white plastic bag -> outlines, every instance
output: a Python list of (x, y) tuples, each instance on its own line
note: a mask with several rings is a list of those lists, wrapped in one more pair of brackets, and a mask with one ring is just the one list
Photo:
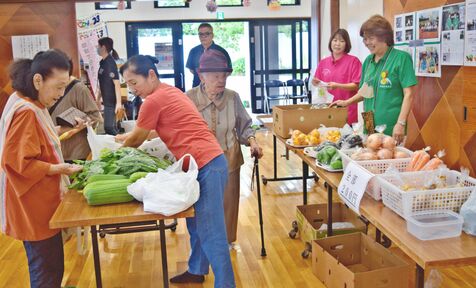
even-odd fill
[[(476, 236), (476, 189), (473, 189), (472, 193), (467, 200), (461, 207), (460, 211), (460, 215), (464, 218), (463, 231), (468, 234)], [(469, 175), (469, 170), (466, 168), (462, 168), (461, 171), (462, 175), (460, 181), (462, 186)]]
[(121, 147), (121, 144), (116, 142), (114, 136), (110, 135), (97, 135), (91, 126), (87, 125), (87, 138), (91, 151), (93, 160), (99, 159), (101, 150), (107, 148), (113, 151), (116, 150)]
[[(87, 138), (91, 151), (93, 160), (99, 159), (101, 151), (106, 148), (114, 151), (120, 148), (122, 144), (116, 142), (114, 136), (110, 135), (97, 135), (91, 126), (87, 126)], [(138, 148), (155, 157), (167, 159), (175, 162), (175, 158), (163, 141), (158, 137), (144, 143)]]
[(328, 87), (327, 83), (321, 81), (317, 86), (313, 86), (312, 81), (309, 81), (309, 91), (311, 91), (312, 99), (312, 104), (328, 104), (333, 102), (334, 96), (328, 92), (327, 87)]
[(441, 287), (441, 285), (443, 281), (441, 274), (435, 269), (431, 269), (428, 277), (424, 284), (424, 288), (436, 288)]
[(175, 157), (170, 151), (163, 141), (158, 137), (148, 141), (144, 142), (139, 148), (140, 149), (155, 157), (160, 158), (169, 159), (167, 160), (175, 161)]
[[(191, 155), (187, 154), (165, 170), (160, 170), (156, 173), (150, 173), (145, 177), (128, 186), (128, 193), (138, 200), (144, 202), (144, 211), (169, 216), (185, 210), (194, 204), (199, 198), (200, 193), (199, 182), (197, 181), (198, 171), (198, 167), (194, 159)], [(182, 168), (185, 157), (190, 157), (189, 169), (184, 173)]]

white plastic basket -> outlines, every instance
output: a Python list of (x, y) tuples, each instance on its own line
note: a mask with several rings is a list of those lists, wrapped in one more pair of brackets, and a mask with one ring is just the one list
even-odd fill
[(341, 156), (344, 170), (347, 166), (349, 162), (353, 161), (359, 164), (362, 162), (373, 162), (373, 166), (385, 165), (387, 163), (396, 163), (403, 159), (410, 159), (413, 154), (414, 153), (410, 150), (404, 147), (396, 147), (397, 152), (398, 151), (405, 152), (410, 156), (407, 158), (392, 159), (378, 160), (374, 160), (356, 161), (352, 159), (351, 160), (351, 155), (357, 150), (356, 148), (348, 149), (344, 149), (338, 150)]
[[(376, 177), (380, 185), (382, 193), (382, 198), (384, 205), (388, 207), (404, 218), (417, 212), (433, 210), (451, 210), (455, 212), (459, 212), (460, 208), (476, 188), (476, 179), (469, 177), (463, 182), (461, 187), (447, 188), (441, 188), (430, 190), (424, 190), (404, 191), (395, 184), (399, 181), (394, 175), (383, 174)], [(404, 183), (410, 183), (423, 186), (428, 179), (437, 173), (441, 173), (440, 177), (445, 177), (448, 185), (455, 185), (460, 183), (461, 173), (457, 171), (448, 170), (441, 171), (431, 171), (405, 172), (399, 174)]]
[[(356, 161), (351, 159), (350, 157), (357, 149), (343, 149), (338, 151), (341, 155), (344, 171), (350, 161), (352, 161), (361, 166), (373, 174), (376, 175), (385, 173), (390, 166), (392, 165), (401, 172), (404, 172), (411, 160), (411, 158), (388, 159), (382, 160), (374, 160)], [(367, 187), (366, 192), (374, 199), (378, 201), (382, 199), (381, 193), (381, 189), (378, 181), (376, 181), (376, 177), (372, 177)], [(403, 147), (397, 147), (396, 149), (400, 151), (408, 153), (411, 156), (413, 152)]]
[(367, 195), (368, 194), (374, 199), (378, 201), (382, 199), (381, 189), (380, 185), (375, 176), (381, 174), (385, 173), (388, 169), (391, 166), (395, 167), (399, 172), (405, 172), (406, 169), (412, 158), (402, 158), (400, 159), (389, 159), (392, 161), (384, 160), (356, 161), (356, 163), (364, 168), (370, 172), (374, 175), (369, 182), (366, 191)]

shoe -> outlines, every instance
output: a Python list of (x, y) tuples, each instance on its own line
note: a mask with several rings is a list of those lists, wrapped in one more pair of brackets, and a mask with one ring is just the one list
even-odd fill
[(205, 277), (202, 275), (198, 275), (192, 274), (187, 271), (174, 277), (170, 279), (170, 282), (173, 283), (202, 283), (205, 281)]

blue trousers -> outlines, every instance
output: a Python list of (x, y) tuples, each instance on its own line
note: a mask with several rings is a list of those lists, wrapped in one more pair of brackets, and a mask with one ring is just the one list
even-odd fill
[(199, 170), (198, 179), (200, 186), (200, 198), (195, 204), (195, 217), (191, 218), (187, 218), (187, 227), (190, 235), (191, 249), (191, 254), (189, 260), (189, 272), (196, 275), (203, 275), (208, 274), (210, 263), (214, 272), (215, 280), (214, 286), (222, 288), (229, 287), (236, 287), (234, 277), (228, 246), (225, 222), (224, 218), (223, 197), (228, 175), (227, 162), (225, 156), (222, 154), (211, 161)]
[(57, 233), (54, 237), (39, 241), (23, 241), (24, 246), (27, 254), (31, 288), (60, 288), (64, 271), (64, 254), (61, 233)]
[(104, 105), (104, 129), (106, 134), (112, 135), (116, 135), (118, 134), (116, 118), (115, 110), (115, 106), (108, 106)]

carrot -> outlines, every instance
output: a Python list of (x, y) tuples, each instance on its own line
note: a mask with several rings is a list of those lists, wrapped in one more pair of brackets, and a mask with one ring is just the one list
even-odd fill
[(421, 171), (425, 165), (429, 162), (431, 157), (430, 156), (428, 153), (424, 152), (424, 153), (419, 160), (415, 165), (413, 169), (415, 169), (412, 171)]
[(423, 154), (419, 152), (421, 151), (415, 151), (413, 154), (409, 164), (408, 165), (406, 169), (406, 171), (413, 171), (414, 168), (417, 162), (418, 162), (422, 155)]
[(436, 157), (435, 157), (425, 164), (425, 166), (420, 170), (425, 171), (436, 170), (443, 162), (442, 160)]
[(444, 162), (440, 159), (445, 156), (445, 152), (443, 149), (436, 154), (434, 158), (429, 161), (422, 169), (424, 171), (436, 170), (440, 165), (444, 164)]
[(407, 167), (406, 171), (418, 171), (417, 166), (420, 166), (421, 164), (419, 163), (423, 163), (422, 165), (425, 165), (430, 159), (430, 157), (427, 152), (428, 151), (432, 148), (429, 147), (426, 147), (426, 148), (414, 152), (410, 162), (408, 166)]

